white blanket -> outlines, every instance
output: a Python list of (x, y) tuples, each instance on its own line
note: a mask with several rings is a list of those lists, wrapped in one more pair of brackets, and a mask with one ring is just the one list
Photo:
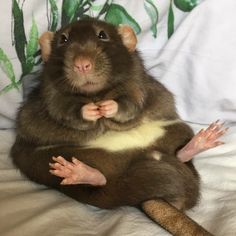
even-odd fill
[[(84, 236), (89, 235), (104, 236), (119, 236), (123, 235), (136, 236), (152, 236), (157, 235), (161, 236), (170, 235), (136, 209), (129, 207), (124, 207), (113, 210), (103, 210), (93, 207), (81, 204), (58, 192), (48, 188), (31, 182), (21, 175), (13, 166), (9, 157), (9, 150), (14, 140), (14, 136), (13, 131), (0, 131), (0, 236), (50, 236), (54, 235), (61, 236)], [(225, 145), (212, 149), (201, 154), (195, 158), (195, 164), (202, 178), (202, 196), (198, 206), (186, 213), (191, 217), (217, 236), (236, 236), (236, 126), (232, 126), (229, 131), (222, 140), (226, 142)], [(206, 126), (192, 125), (195, 131)]]

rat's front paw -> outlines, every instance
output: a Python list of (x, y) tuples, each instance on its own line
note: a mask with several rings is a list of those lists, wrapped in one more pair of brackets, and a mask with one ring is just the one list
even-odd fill
[(104, 117), (109, 118), (110, 118), (114, 117), (118, 111), (118, 103), (116, 101), (112, 100), (107, 100), (105, 101), (100, 102), (97, 104), (99, 107), (100, 114)]
[(84, 105), (81, 110), (83, 119), (87, 120), (88, 121), (95, 121), (102, 117), (102, 115), (101, 115), (99, 110), (99, 106), (98, 106), (93, 103), (89, 103), (89, 104)]

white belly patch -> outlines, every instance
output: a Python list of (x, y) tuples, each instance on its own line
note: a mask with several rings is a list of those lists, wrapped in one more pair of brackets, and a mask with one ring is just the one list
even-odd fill
[(132, 129), (125, 131), (109, 131), (103, 135), (86, 144), (87, 148), (101, 148), (110, 151), (119, 151), (128, 149), (143, 148), (147, 147), (153, 143), (156, 140), (164, 136), (165, 132), (164, 127), (176, 123), (180, 120), (175, 120), (171, 121), (145, 121), (140, 125)]

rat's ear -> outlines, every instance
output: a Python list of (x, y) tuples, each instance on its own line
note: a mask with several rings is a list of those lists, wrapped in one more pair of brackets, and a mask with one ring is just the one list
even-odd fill
[(128, 49), (131, 53), (132, 52), (135, 50), (137, 42), (137, 39), (135, 34), (133, 30), (130, 26), (126, 25), (119, 25), (118, 30), (118, 32), (121, 36), (122, 40), (124, 44)]
[(49, 31), (44, 33), (40, 36), (39, 41), (39, 43), (40, 45), (42, 58), (45, 63), (48, 59), (51, 52), (51, 43), (53, 39), (54, 35), (54, 33)]

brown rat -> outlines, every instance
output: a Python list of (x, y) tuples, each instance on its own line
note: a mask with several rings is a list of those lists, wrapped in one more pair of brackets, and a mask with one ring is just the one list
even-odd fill
[[(174, 235), (211, 235), (185, 215), (181, 211), (192, 207), (196, 204), (199, 197), (199, 177), (191, 161), (182, 164), (176, 157), (176, 153), (193, 137), (193, 133), (189, 126), (182, 122), (176, 113), (173, 96), (164, 86), (152, 78), (145, 70), (141, 59), (134, 46), (136, 42), (129, 40), (134, 37), (133, 32), (121, 27), (117, 28), (109, 24), (97, 20), (89, 19), (73, 23), (60, 30), (53, 36), (49, 32), (48, 45), (49, 53), (43, 54), (46, 61), (39, 86), (32, 92), (29, 98), (20, 109), (17, 121), (17, 134), (16, 141), (11, 150), (11, 155), (16, 166), (29, 178), (38, 183), (50, 186), (81, 202), (104, 208), (111, 208), (128, 205), (140, 207), (152, 218)], [(98, 170), (105, 176), (107, 181), (106, 185), (97, 187), (88, 185), (60, 185), (61, 179), (49, 173), (49, 164), (54, 156), (62, 156), (69, 161), (74, 157), (86, 164)]]

